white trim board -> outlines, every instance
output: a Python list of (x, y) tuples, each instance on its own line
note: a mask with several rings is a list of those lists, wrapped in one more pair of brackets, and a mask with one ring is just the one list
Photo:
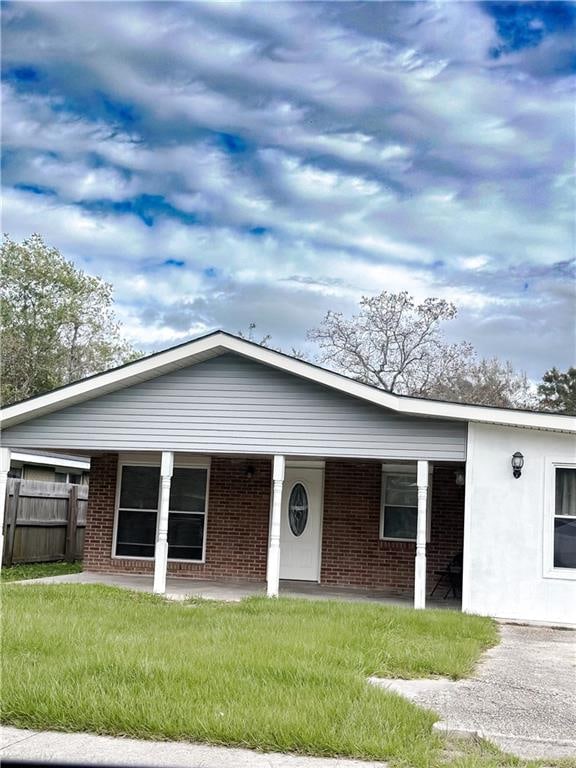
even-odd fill
[(73, 468), (88, 471), (90, 468), (90, 460), (79, 460), (65, 459), (60, 455), (44, 455), (21, 452), (11, 452), (11, 461), (16, 462), (20, 462), (24, 464), (33, 464), (44, 465), (50, 467), (60, 467), (68, 469)]
[(437, 401), (400, 396), (353, 380), (328, 370), (220, 331), (208, 335), (98, 375), (80, 381), (54, 391), (8, 407), (0, 411), (0, 425), (6, 428), (93, 398), (229, 352), (235, 353), (255, 361), (317, 383), (398, 413), (427, 417), (496, 424), (554, 431), (576, 432), (576, 417), (555, 414), (539, 413)]
[(554, 544), (555, 540), (554, 523), (556, 516), (555, 504), (556, 500), (555, 487), (555, 474), (557, 469), (563, 468), (576, 470), (576, 463), (566, 460), (561, 457), (548, 457), (544, 457), (543, 509), (542, 532), (542, 576), (546, 579), (562, 579), (572, 581), (576, 580), (576, 568), (562, 568), (554, 565)]

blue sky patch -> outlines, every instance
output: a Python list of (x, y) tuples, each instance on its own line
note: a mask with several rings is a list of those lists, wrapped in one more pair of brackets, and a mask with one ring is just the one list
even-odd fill
[(167, 217), (175, 219), (187, 225), (195, 225), (199, 223), (201, 217), (180, 210), (168, 202), (161, 196), (144, 194), (132, 199), (121, 201), (98, 200), (94, 201), (85, 200), (80, 204), (87, 210), (102, 214), (134, 214), (148, 227), (153, 227), (158, 220)]
[(103, 109), (107, 116), (113, 120), (119, 122), (124, 125), (130, 125), (136, 122), (137, 118), (136, 110), (133, 104), (128, 103), (117, 100), (103, 93), (98, 93), (97, 96), (100, 100)]
[(222, 146), (231, 154), (243, 154), (247, 149), (247, 142), (242, 138), (240, 136), (226, 133), (219, 133), (218, 139)]
[(186, 262), (183, 260), (170, 258), (165, 260), (163, 263), (166, 266), (172, 266), (180, 268), (185, 266)]
[(538, 46), (548, 35), (558, 33), (567, 34), (574, 33), (576, 29), (576, 5), (563, 2), (482, 2), (482, 7), (494, 20), (501, 43), (491, 49), (492, 56), (496, 58), (503, 54)]
[(2, 77), (7, 81), (25, 84), (36, 83), (40, 81), (40, 75), (37, 69), (32, 67), (22, 66), (20, 67), (16, 67), (3, 71)]
[(37, 195), (42, 195), (53, 196), (57, 194), (56, 190), (49, 187), (30, 184), (21, 183), (15, 185), (15, 188), (24, 192), (28, 192)]

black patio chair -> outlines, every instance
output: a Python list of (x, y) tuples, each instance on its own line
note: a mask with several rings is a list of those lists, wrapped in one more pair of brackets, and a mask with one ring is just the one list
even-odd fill
[(445, 600), (451, 592), (454, 599), (461, 595), (462, 579), (463, 552), (459, 552), (450, 560), (445, 569), (434, 571), (434, 575), (438, 576), (436, 583), (430, 595), (431, 598), (439, 586), (444, 583), (448, 587), (444, 595)]

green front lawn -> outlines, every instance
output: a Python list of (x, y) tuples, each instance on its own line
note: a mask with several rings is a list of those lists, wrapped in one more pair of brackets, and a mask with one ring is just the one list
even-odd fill
[(252, 598), (236, 604), (201, 601), (170, 603), (154, 596), (95, 585), (21, 586), (4, 586), (2, 722), (24, 728), (95, 732), (144, 738), (179, 739), (278, 751), (396, 760), (407, 765), (424, 768), (440, 762), (444, 741), (430, 730), (436, 717), (398, 696), (366, 684), (368, 675), (411, 677), (446, 675), (456, 678), (470, 673), (481, 652), (496, 642), (497, 632), (491, 620), (442, 610), (420, 612), (386, 605), (281, 599)]
[(4, 582), (33, 579), (82, 572), (82, 562), (76, 562), (72, 563), (59, 561), (59, 562), (36, 563), (20, 564), (5, 568), (0, 569), (0, 581)]

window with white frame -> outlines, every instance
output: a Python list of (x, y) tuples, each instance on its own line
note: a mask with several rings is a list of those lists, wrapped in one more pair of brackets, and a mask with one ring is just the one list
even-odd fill
[(553, 564), (555, 568), (567, 568), (576, 569), (576, 468), (555, 466), (554, 501), (554, 529)]
[[(115, 555), (121, 557), (154, 558), (160, 489), (160, 468), (156, 466), (130, 465), (121, 465), (117, 521)], [(174, 467), (171, 483), (168, 528), (168, 558), (175, 560), (202, 561), (203, 557), (206, 513), (207, 468)]]
[[(380, 538), (404, 541), (416, 541), (418, 510), (417, 470), (415, 466), (401, 465), (383, 465), (382, 476)], [(429, 541), (430, 523), (431, 476), (429, 474), (428, 491), (427, 540)]]

